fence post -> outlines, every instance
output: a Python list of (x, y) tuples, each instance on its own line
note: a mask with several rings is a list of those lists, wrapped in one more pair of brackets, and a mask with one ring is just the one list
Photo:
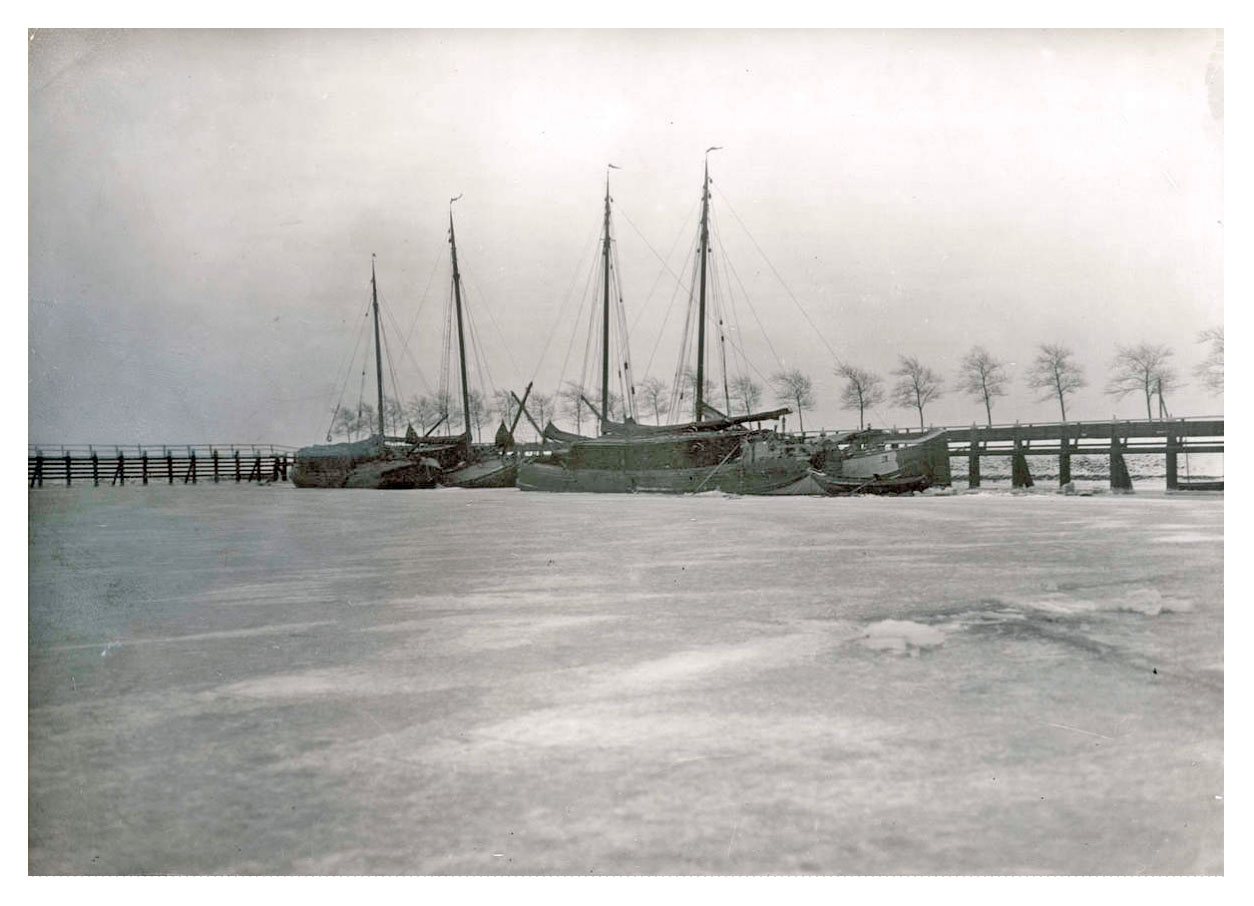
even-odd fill
[(168, 448), (165, 448), (167, 471), (168, 484), (173, 484), (174, 473), (173, 470), (173, 460), (172, 455)]
[(1169, 423), (1167, 427), (1166, 448), (1166, 487), (1169, 491), (1178, 489), (1178, 437), (1173, 424)]
[(67, 451), (64, 457), (66, 485), (71, 487), (72, 467), (72, 463), (71, 456)]
[(1117, 425), (1112, 422), (1111, 429), (1110, 462), (1110, 486), (1113, 491), (1130, 492), (1134, 489), (1122, 451), (1124, 446), (1117, 432)]
[(99, 468), (98, 455), (94, 449), (91, 451), (92, 473), (94, 487), (99, 485)]
[(241, 473), (240, 454), (238, 450), (233, 450), (235, 480), (238, 484), (241, 480)]
[(1068, 424), (1064, 422), (1061, 427), (1059, 465), (1059, 483), (1060, 487), (1071, 482), (1071, 459)]
[(977, 426), (973, 422), (969, 442), (968, 488), (979, 488), (981, 483), (978, 430)]
[(141, 477), (143, 486), (147, 486), (148, 482), (148, 454), (146, 450), (143, 449), (141, 459)]
[(213, 468), (213, 479), (214, 483), (219, 483), (219, 452), (215, 449), (211, 449)]

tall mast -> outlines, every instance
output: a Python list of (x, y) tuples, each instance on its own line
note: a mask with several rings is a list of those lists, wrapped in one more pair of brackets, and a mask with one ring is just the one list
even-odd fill
[(705, 347), (705, 314), (707, 267), (709, 236), (708, 228), (709, 192), (708, 154), (712, 151), (721, 149), (718, 145), (707, 149), (704, 173), (700, 235), (700, 275), (699, 298), (698, 339), (695, 401), (695, 421), (700, 422), (703, 417), (704, 402), (703, 398)]
[(602, 359), (601, 404), (601, 430), (604, 431), (608, 415), (609, 381), (609, 320), (610, 298), (610, 200), (608, 174), (607, 169), (603, 237), (603, 291)]
[(375, 271), (375, 257), (372, 252), (372, 301), (376, 355), (377, 400), (378, 404), (378, 428), (381, 442), (384, 438), (385, 434), (384, 417), (383, 385), (380, 336), (379, 309)]
[(449, 235), (452, 257), (453, 276), (458, 332), (458, 341), (464, 424), (467, 436), (471, 437), (470, 403), (469, 399), (463, 324), (462, 304), (460, 288), (460, 277), (457, 259), (452, 211), (451, 205), (462, 196), (450, 200), (450, 220)]

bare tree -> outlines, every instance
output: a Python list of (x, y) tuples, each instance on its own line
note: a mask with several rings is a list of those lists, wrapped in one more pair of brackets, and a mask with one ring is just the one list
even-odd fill
[(469, 389), (469, 412), (476, 439), (481, 442), (481, 429), (483, 421), (491, 412), (482, 392), (476, 389)]
[(332, 421), (331, 433), (341, 435), (348, 441), (355, 429), (356, 415), (352, 410), (342, 406), (337, 406)]
[(554, 398), (553, 394), (532, 393), (526, 400), (526, 411), (533, 416), (538, 426), (542, 431), (547, 421), (551, 419), (554, 413)]
[(751, 414), (762, 398), (762, 387), (748, 375), (739, 375), (733, 379), (731, 386), (731, 392), (733, 399), (743, 406), (745, 415)]
[[(691, 399), (695, 401), (697, 383), (695, 369), (689, 368), (682, 373), (682, 379), (680, 400)], [(708, 374), (704, 376), (704, 385), (702, 395), (703, 405), (712, 406), (712, 401), (717, 398), (717, 391)], [(698, 421), (705, 419), (705, 413), (700, 413), (697, 417)]]
[[(605, 408), (606, 416), (608, 420), (613, 420), (617, 417), (625, 421), (625, 408), (623, 408), (622, 399), (619, 394), (611, 389), (607, 391), (608, 393), (608, 403)], [(602, 404), (600, 392), (595, 392), (595, 394), (588, 397), (588, 401), (592, 403), (598, 413), (601, 412)]]
[(492, 399), (491, 412), (498, 415), (508, 428), (513, 421), (518, 409), (512, 393), (508, 390), (495, 390)]
[(1160, 396), (1160, 408), (1163, 404), (1163, 392), (1179, 386), (1180, 382), (1173, 366), (1168, 361), (1174, 353), (1167, 346), (1145, 343), (1132, 346), (1119, 346), (1111, 366), (1113, 370), (1105, 392), (1119, 399), (1131, 393), (1140, 393), (1144, 396), (1148, 419), (1153, 419), (1152, 397), (1156, 393)]
[(1025, 379), (1029, 387), (1040, 392), (1039, 399), (1044, 400), (1055, 398), (1059, 401), (1062, 421), (1067, 421), (1066, 397), (1088, 384), (1083, 375), (1083, 368), (1072, 360), (1073, 350), (1056, 344), (1041, 344)]
[(407, 418), (405, 407), (396, 399), (391, 397), (384, 397), (384, 415), (385, 423), (391, 430), (394, 435), (403, 435)]
[(660, 424), (660, 418), (669, 411), (669, 387), (663, 380), (650, 376), (642, 380), (637, 389), (637, 393), (643, 401), (646, 412), (655, 416), (655, 424)]
[(433, 425), (443, 414), (436, 400), (429, 395), (411, 397), (406, 407), (408, 416), (411, 421), (417, 422), (420, 434), (425, 434), (429, 426)]
[(370, 437), (377, 426), (376, 412), (372, 405), (362, 402), (354, 416), (351, 430), (355, 439), (358, 434), (362, 434), (366, 437)]
[(903, 408), (916, 408), (919, 413), (920, 428), (924, 428), (924, 407), (943, 394), (942, 381), (939, 375), (928, 367), (920, 363), (916, 357), (899, 356), (899, 367), (891, 373), (899, 378), (892, 390), (892, 403)]
[(836, 375), (846, 380), (841, 395), (841, 407), (848, 410), (857, 409), (859, 413), (859, 431), (864, 427), (864, 411), (883, 402), (886, 393), (882, 378), (872, 373), (848, 364), (841, 364), (835, 371)]
[(1210, 342), (1210, 350), (1206, 358), (1195, 370), (1195, 374), (1212, 394), (1222, 394), (1224, 389), (1224, 328), (1222, 325), (1202, 331), (1198, 337), (1198, 342)]
[(804, 435), (803, 412), (815, 406), (811, 379), (797, 368), (774, 373), (770, 380), (778, 401), (791, 404), (798, 415), (800, 430)]
[(993, 398), (1006, 395), (1007, 374), (1004, 363), (996, 359), (982, 347), (977, 345), (963, 358), (960, 374), (960, 390), (983, 403), (986, 409), (987, 423), (991, 427), (991, 403)]
[(576, 433), (582, 433), (582, 421), (586, 414), (585, 404), (582, 398), (585, 392), (583, 386), (574, 382), (567, 382), (565, 387), (558, 393), (562, 415), (575, 421)]
[(459, 429), (464, 429), (461, 405), (456, 405), (451, 393), (446, 390), (435, 394), (433, 398), (436, 419), (443, 419), (450, 433)]

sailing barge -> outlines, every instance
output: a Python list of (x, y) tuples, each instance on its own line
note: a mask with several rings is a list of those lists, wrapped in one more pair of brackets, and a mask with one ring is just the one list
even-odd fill
[(518, 467), (513, 455), (472, 443), (470, 403), (465, 346), (461, 288), (452, 211), (450, 202), (449, 241), (451, 250), (453, 295), (455, 304), (464, 430), (460, 435), (419, 437), (410, 425), (405, 438), (385, 435), (382, 351), (380, 339), (378, 292), (373, 257), (371, 283), (378, 411), (378, 433), (360, 442), (309, 446), (298, 450), (294, 457), (293, 483), (299, 487), (395, 489), (446, 487), (482, 488), (514, 486)]
[(520, 465), (516, 485), (524, 491), (567, 491), (605, 493), (696, 493), (715, 490), (738, 494), (770, 494), (797, 483), (808, 474), (809, 462), (772, 429), (747, 429), (747, 423), (775, 420), (791, 411), (787, 408), (735, 417), (706, 418), (710, 408), (703, 399), (705, 370), (707, 265), (709, 250), (710, 183), (707, 153), (702, 195), (699, 243), (700, 267), (697, 322), (698, 326), (694, 421), (664, 426), (643, 426), (629, 419), (617, 424), (609, 420), (609, 347), (611, 203), (607, 173), (602, 248), (603, 285), (601, 402), (599, 416), (601, 436), (592, 438), (573, 435), (546, 425), (545, 436), (565, 447)]

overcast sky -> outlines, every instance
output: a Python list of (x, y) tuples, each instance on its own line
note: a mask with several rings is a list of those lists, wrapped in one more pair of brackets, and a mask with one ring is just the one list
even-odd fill
[[(1176, 416), (1223, 412), (1190, 373), (1206, 354), (1195, 334), (1223, 322), (1223, 46), (1220, 32), (685, 31), (36, 32), (29, 44), (29, 216), (30, 440), (46, 443), (320, 442), (336, 401), (357, 402), (360, 368), (340, 393), (367, 305), (373, 252), (402, 395), (426, 393), (437, 380), (447, 282), (447, 200), (455, 194), (459, 256), (483, 354), (483, 389), (549, 390), (580, 375), (588, 314), (576, 325), (600, 223), (606, 164), (612, 161), (618, 260), (636, 375), (672, 376), (682, 324), (672, 271), (682, 274), (695, 230), (704, 148), (723, 145), (711, 158), (720, 273), (734, 275), (734, 317), (757, 376), (797, 366), (813, 377), (818, 404), (806, 427), (857, 423), (839, 408), (835, 357), (888, 376), (900, 354), (915, 355), (947, 377), (951, 390), (926, 413), (935, 425), (982, 421), (982, 406), (951, 388), (962, 356), (977, 343), (1011, 365), (1011, 394), (994, 405), (995, 421), (1056, 419), (1057, 404), (1037, 401), (1022, 378), (1039, 342), (1072, 346), (1090, 381), (1067, 406), (1071, 418), (1137, 417), (1144, 402), (1102, 393), (1117, 344), (1167, 343), (1187, 384), (1166, 400)], [(914, 424), (913, 413), (883, 405), (870, 416), (876, 424)]]

